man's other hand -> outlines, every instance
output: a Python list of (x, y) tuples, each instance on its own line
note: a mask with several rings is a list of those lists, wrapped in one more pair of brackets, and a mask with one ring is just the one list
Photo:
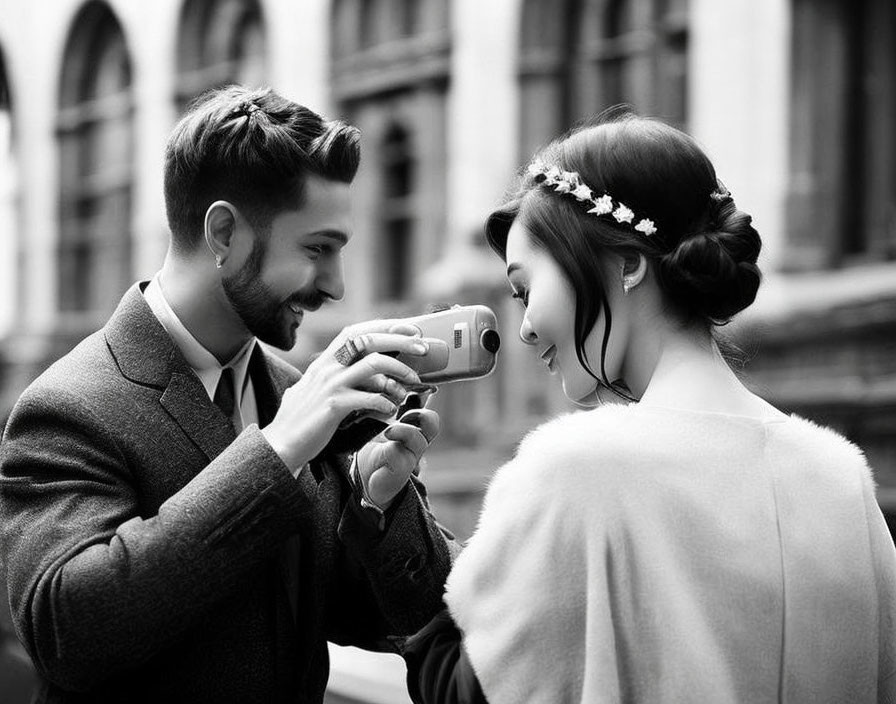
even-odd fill
[(404, 487), (411, 475), (417, 473), (420, 460), (426, 450), (440, 431), (440, 417), (433, 409), (423, 408), (406, 411), (395, 423), (389, 426), (378, 438), (364, 446), (356, 455), (357, 468), (367, 499), (385, 511)]

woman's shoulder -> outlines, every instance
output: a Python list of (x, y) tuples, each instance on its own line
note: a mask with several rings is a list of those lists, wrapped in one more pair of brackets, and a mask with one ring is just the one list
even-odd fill
[(590, 460), (599, 457), (612, 457), (619, 453), (631, 457), (632, 443), (650, 437), (653, 419), (640, 412), (638, 405), (620, 405), (602, 406), (591, 410), (568, 413), (550, 419), (528, 433), (519, 446), (518, 454), (548, 452), (552, 455), (562, 457), (567, 460), (580, 456)]
[(789, 417), (789, 423), (784, 425), (786, 435), (791, 437), (802, 445), (804, 444), (814, 448), (816, 452), (826, 455), (832, 453), (838, 456), (864, 462), (864, 454), (860, 448), (835, 429), (794, 414)]
[(644, 447), (643, 441), (649, 434), (638, 418), (632, 407), (614, 405), (563, 414), (548, 420), (529, 432), (520, 442), (513, 460), (500, 470), (498, 474), (511, 474), (513, 483), (524, 485), (530, 481), (542, 486), (547, 473), (556, 478), (564, 477), (568, 481), (556, 485), (561, 489), (577, 479), (592, 479), (605, 472), (618, 473), (623, 466), (638, 458), (632, 452), (633, 447)]
[(829, 481), (839, 477), (847, 481), (857, 475), (864, 481), (873, 483), (872, 473), (862, 449), (836, 430), (793, 414), (787, 423), (779, 425), (777, 436), (777, 451), (785, 457), (791, 456), (794, 460), (792, 464), (802, 472), (810, 471), (824, 473)]

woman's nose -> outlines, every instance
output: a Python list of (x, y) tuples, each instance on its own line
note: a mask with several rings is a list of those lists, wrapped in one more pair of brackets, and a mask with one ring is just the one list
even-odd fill
[(531, 345), (536, 343), (538, 338), (527, 316), (525, 316), (521, 325), (519, 334), (522, 341), (527, 344)]

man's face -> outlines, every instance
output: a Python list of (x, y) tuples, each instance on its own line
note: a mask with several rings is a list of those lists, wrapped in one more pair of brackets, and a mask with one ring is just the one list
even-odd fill
[(306, 310), (317, 310), (327, 299), (340, 300), (344, 293), (342, 249), (351, 237), (351, 206), (349, 185), (309, 175), (305, 190), (305, 203), (301, 209), (283, 211), (273, 218), (268, 239), (256, 235), (251, 252), (240, 270), (223, 280), (224, 290), (232, 306), (252, 334), (262, 341), (284, 350), (294, 347), (298, 327)]

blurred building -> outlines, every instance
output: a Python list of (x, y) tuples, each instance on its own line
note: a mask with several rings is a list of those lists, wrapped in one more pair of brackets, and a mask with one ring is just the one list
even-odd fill
[(575, 122), (619, 102), (685, 127), (704, 145), (740, 206), (752, 213), (765, 244), (761, 262), (767, 277), (755, 306), (729, 330), (751, 357), (744, 371), (751, 385), (786, 410), (836, 426), (864, 447), (877, 473), (881, 504), (896, 516), (896, 9), (889, 0), (224, 0), (89, 0), (0, 0), (0, 410), (4, 415), (29, 380), (105, 319), (131, 281), (150, 276), (160, 264), (168, 241), (162, 197), (162, 160), (165, 138), (187, 101), (206, 88), (228, 82), (265, 83), (321, 112), (350, 120), (364, 130), (364, 156), (356, 187), (356, 236), (346, 252), (347, 295), (344, 303), (310, 317), (290, 358), (299, 365), (343, 324), (370, 316), (418, 313), (429, 303), (484, 302), (496, 308), (504, 337), (498, 372), (480, 382), (446, 386), (436, 397), (445, 426), (428, 463), (435, 504), (446, 523), (469, 535), (485, 478), (532, 424), (568, 406), (553, 380), (516, 337), (522, 312), (510, 302), (500, 263), (482, 246), (482, 222), (533, 149)]

